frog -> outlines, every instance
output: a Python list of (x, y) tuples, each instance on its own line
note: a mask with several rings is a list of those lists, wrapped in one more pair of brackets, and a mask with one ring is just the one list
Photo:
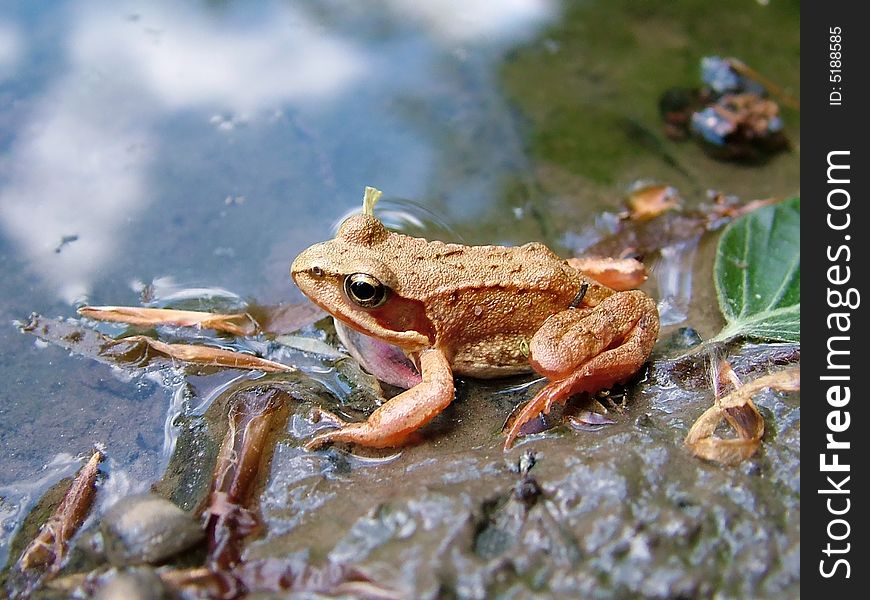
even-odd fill
[(303, 294), (345, 326), (400, 349), (414, 364), (420, 376), (411, 387), (381, 404), (365, 421), (349, 422), (322, 410), (334, 427), (316, 434), (305, 446), (309, 451), (329, 443), (344, 442), (369, 448), (401, 447), (454, 400), (456, 376), (489, 379), (534, 372), (548, 381), (504, 426), (504, 450), (510, 449), (526, 423), (580, 392), (596, 392), (630, 380), (646, 362), (659, 335), (659, 315), (654, 298), (637, 289), (616, 289), (602, 282), (608, 278), (580, 268), (570, 259), (563, 259), (542, 243), (532, 242), (517, 246), (467, 245), (428, 240), (389, 230), (374, 214), (357, 213), (342, 222), (334, 238), (308, 247), (291, 262), (290, 275)]

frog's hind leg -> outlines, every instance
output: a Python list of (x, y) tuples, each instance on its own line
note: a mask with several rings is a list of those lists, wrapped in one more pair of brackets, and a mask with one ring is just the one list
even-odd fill
[(349, 442), (369, 447), (380, 448), (398, 446), (404, 443), (412, 433), (430, 421), (441, 412), (452, 402), (454, 395), (453, 375), (447, 358), (441, 351), (430, 349), (420, 353), (420, 368), (422, 376), (422, 382), (389, 400), (371, 414), (366, 421), (355, 423), (338, 422), (340, 428), (319, 434), (305, 445), (306, 449), (312, 450), (328, 442)]
[(505, 450), (510, 447), (524, 424), (541, 413), (548, 413), (555, 402), (563, 402), (576, 393), (597, 391), (628, 379), (639, 369), (651, 351), (658, 335), (659, 321), (655, 302), (647, 295), (638, 291), (615, 293), (592, 309), (570, 309), (553, 315), (547, 319), (532, 339), (530, 345), (530, 361), (534, 369), (552, 380), (518, 412), (506, 431)]

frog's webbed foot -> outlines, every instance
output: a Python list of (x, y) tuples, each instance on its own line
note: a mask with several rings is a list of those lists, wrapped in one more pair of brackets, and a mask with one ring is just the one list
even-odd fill
[(325, 421), (336, 428), (321, 432), (303, 445), (306, 450), (312, 451), (330, 443), (341, 442), (349, 442), (368, 447), (381, 448), (402, 445), (413, 432), (406, 434), (393, 434), (373, 426), (368, 421), (360, 422), (349, 422), (345, 421), (333, 413), (324, 409), (317, 409), (315, 416), (317, 421)]
[(324, 445), (335, 442), (352, 442), (371, 447), (387, 447), (395, 444), (387, 443), (394, 440), (383, 439), (379, 437), (369, 428), (365, 428), (366, 422), (358, 423), (352, 423), (342, 422), (337, 429), (330, 430), (319, 434), (304, 444), (304, 448), (310, 451), (315, 450)]
[(381, 448), (402, 445), (418, 429), (430, 421), (447, 407), (453, 399), (454, 391), (452, 372), (446, 357), (441, 351), (430, 349), (420, 352), (421, 383), (391, 399), (381, 406), (364, 422), (348, 423), (325, 411), (320, 411), (323, 416), (329, 415), (328, 419), (338, 425), (338, 429), (331, 430), (317, 435), (305, 445), (305, 449), (312, 450), (331, 442), (348, 442), (369, 447)]
[(317, 435), (302, 446), (307, 450), (314, 450), (327, 443), (332, 442), (332, 435), (338, 433), (352, 424), (344, 420), (332, 412), (322, 408), (316, 408), (312, 414), (314, 422), (325, 422), (337, 428), (325, 432)]
[(657, 308), (653, 299), (638, 290), (613, 294), (591, 309), (566, 310), (549, 317), (532, 339), (530, 345), (530, 362), (536, 371), (552, 380), (516, 414), (506, 431), (505, 449), (510, 448), (524, 424), (540, 414), (549, 412), (554, 403), (563, 402), (576, 393), (597, 391), (628, 379), (639, 369), (651, 351), (658, 335), (659, 323)]
[(565, 389), (569, 383), (568, 379), (550, 383), (540, 390), (538, 394), (513, 415), (506, 426), (505, 435), (504, 450), (509, 450), (524, 425), (541, 414), (548, 414), (554, 403), (566, 401), (573, 393)]

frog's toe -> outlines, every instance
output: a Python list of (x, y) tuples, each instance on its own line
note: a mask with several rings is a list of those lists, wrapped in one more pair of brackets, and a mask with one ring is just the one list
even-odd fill
[(319, 449), (320, 447), (333, 442), (333, 434), (338, 432), (341, 430), (334, 430), (326, 432), (317, 435), (303, 445), (304, 449), (308, 451), (313, 451)]
[(385, 432), (374, 427), (369, 422), (349, 423), (343, 423), (339, 428), (330, 430), (317, 435), (304, 445), (305, 450), (314, 450), (328, 443), (345, 442), (372, 448), (388, 448), (403, 445), (409, 438), (413, 432)]
[(350, 442), (369, 446), (376, 445), (371, 443), (367, 443), (369, 438), (366, 423), (345, 423), (341, 421), (342, 425), (335, 429), (331, 429), (317, 435), (304, 445), (305, 450), (315, 450), (326, 444), (338, 442)]
[(571, 394), (569, 381), (563, 380), (552, 382), (541, 389), (535, 397), (529, 401), (513, 415), (505, 429), (506, 438), (503, 447), (505, 451), (511, 448), (515, 440), (519, 435), (524, 425), (541, 414), (548, 414), (555, 402), (565, 402)]
[(335, 436), (351, 425), (335, 414), (327, 410), (320, 408), (315, 408), (312, 412), (311, 418), (314, 423), (327, 423), (335, 427), (319, 434), (304, 444), (304, 448), (309, 451), (317, 449), (336, 440)]
[(347, 427), (348, 423), (334, 413), (321, 408), (315, 408), (312, 414), (312, 419), (315, 423), (326, 422), (339, 428)]

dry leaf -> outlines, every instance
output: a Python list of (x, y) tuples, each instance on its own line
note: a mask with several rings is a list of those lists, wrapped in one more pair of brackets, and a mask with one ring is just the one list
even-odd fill
[[(248, 505), (264, 466), (264, 462), (270, 453), (266, 445), (268, 432), (282, 419), (281, 410), (286, 404), (287, 393), (273, 387), (258, 386), (253, 388), (241, 390), (233, 394), (228, 416), (229, 427), (222, 444), (215, 467), (207, 512), (208, 565), (226, 570), (241, 562), (242, 540), (256, 529), (258, 522)], [(286, 421), (286, 411), (282, 417)]]
[(696, 239), (707, 231), (719, 229), (733, 219), (762, 207), (780, 202), (783, 198), (770, 198), (741, 203), (736, 197), (717, 194), (693, 210), (667, 210), (645, 219), (622, 219), (616, 230), (585, 249), (584, 254), (591, 256), (607, 256), (618, 257), (650, 255), (662, 249), (689, 239)]
[(155, 308), (115, 306), (94, 306), (77, 309), (80, 315), (96, 320), (123, 323), (143, 327), (162, 325), (172, 325), (203, 328), (226, 332), (238, 336), (249, 336), (258, 333), (259, 329), (258, 323), (247, 313), (231, 314), (223, 314), (195, 311)]
[(674, 187), (666, 185), (646, 185), (631, 192), (627, 201), (629, 212), (628, 217), (633, 220), (640, 221), (649, 219), (680, 206), (681, 199), (677, 191)]
[(116, 340), (79, 324), (60, 320), (47, 319), (32, 313), (28, 322), (20, 325), (23, 332), (31, 333), (46, 341), (60, 346), (78, 354), (113, 364), (145, 366), (154, 358), (184, 361), (195, 365), (260, 370), (267, 372), (282, 372), (295, 371), (294, 367), (240, 352), (204, 346), (165, 343), (145, 336), (132, 336)]
[(571, 258), (567, 260), (571, 267), (581, 271), (586, 275), (598, 282), (617, 291), (622, 291), (635, 289), (645, 282), (647, 278), (647, 272), (642, 262), (632, 258)]
[(249, 313), (259, 325), (260, 332), (280, 335), (292, 333), (307, 325), (311, 324), (324, 317), (326, 313), (314, 304), (309, 302), (294, 304), (286, 304), (271, 306), (261, 306), (253, 305), (249, 307)]
[(115, 306), (104, 306), (82, 307), (77, 311), (80, 315), (96, 320), (123, 323), (143, 327), (151, 327), (159, 325), (170, 325), (211, 329), (239, 336), (251, 336), (260, 333), (284, 334), (293, 332), (321, 318), (326, 313), (311, 303), (272, 305), (270, 306), (251, 306), (248, 312), (242, 313), (224, 314), (196, 311), (154, 308)]
[(217, 348), (184, 344), (170, 344), (144, 336), (132, 336), (116, 340), (109, 340), (101, 351), (101, 356), (119, 359), (128, 362), (132, 360), (126, 357), (133, 353), (137, 353), (141, 356), (136, 362), (148, 362), (150, 351), (156, 352), (160, 356), (197, 365), (259, 370), (267, 372), (280, 372), (295, 371), (294, 367), (248, 354)]
[[(800, 389), (800, 371), (798, 367), (763, 376), (739, 387), (726, 396), (720, 399), (696, 420), (686, 437), (685, 444), (695, 456), (729, 465), (735, 465), (753, 455), (760, 444), (764, 431), (764, 421), (753, 402), (751, 397), (763, 389), (770, 388), (785, 391), (795, 391)], [(737, 438), (724, 439), (715, 436), (714, 433), (723, 417), (736, 432)]]
[(66, 553), (67, 543), (84, 521), (90, 511), (96, 492), (95, 484), (98, 473), (98, 467), (104, 456), (100, 451), (95, 451), (87, 463), (79, 470), (64, 497), (51, 516), (41, 528), (38, 534), (25, 550), (18, 562), (19, 569), (25, 570), (46, 566), (50, 573), (57, 572), (60, 568)]
[(721, 390), (729, 385), (736, 389), (741, 387), (742, 383), (730, 363), (725, 358), (719, 361), (718, 370), (714, 383), (715, 398), (721, 398), (722, 395)]
[(607, 425), (611, 425), (617, 422), (600, 413), (587, 410), (583, 410), (579, 414), (569, 416), (568, 421), (571, 427), (576, 430), (593, 432), (598, 431)]

